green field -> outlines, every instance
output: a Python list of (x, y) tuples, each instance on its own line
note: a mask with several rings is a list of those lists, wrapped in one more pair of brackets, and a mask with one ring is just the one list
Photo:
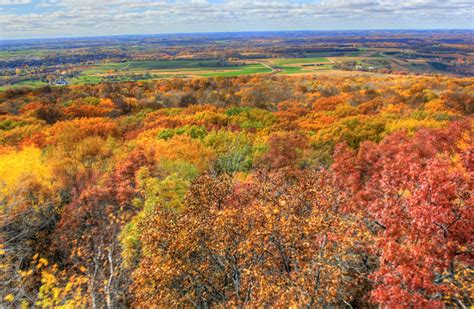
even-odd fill
[(203, 74), (199, 74), (199, 76), (208, 77), (223, 77), (238, 76), (254, 74), (271, 73), (272, 70), (260, 64), (254, 64), (250, 65), (246, 65), (237, 67), (236, 69), (232, 69), (231, 71), (217, 72), (207, 73)]
[(282, 75), (291, 74), (301, 73), (302, 71), (302, 67), (282, 66), (278, 68), (281, 70), (278, 74), (284, 74)]
[(71, 81), (68, 81), (72, 84), (93, 84), (102, 82), (102, 78), (96, 76), (82, 75), (69, 80)]
[[(310, 58), (282, 58), (266, 59), (267, 62), (272, 64), (275, 68), (275, 69), (279, 70), (278, 74), (289, 75), (287, 74), (309, 73), (316, 70), (322, 70), (332, 68), (331, 62), (328, 58), (324, 57), (314, 57)], [(309, 66), (305, 67), (305, 65), (309, 65), (314, 64), (316, 66)]]
[(320, 71), (333, 69), (333, 65), (331, 64), (323, 64), (325, 65), (314, 67), (294, 66), (284, 66), (280, 67), (281, 71), (280, 70), (279, 74), (286, 74), (309, 73), (317, 71)]
[(124, 70), (135, 71), (158, 70), (188, 69), (224, 69), (233, 68), (234, 66), (220, 64), (219, 60), (158, 60), (154, 61), (130, 61), (118, 63), (103, 64), (94, 69), (105, 72), (111, 70)]
[(29, 81), (22, 81), (17, 83), (13, 85), (4, 86), (0, 86), (0, 91), (4, 91), (8, 89), (11, 89), (23, 87), (29, 87), (34, 88), (44, 86), (48, 85), (47, 84), (47, 83), (40, 81), (31, 81), (27, 80)]
[(47, 55), (49, 51), (48, 50), (36, 49), (20, 49), (16, 50), (0, 50), (0, 60), (8, 60), (12, 58), (19, 57), (36, 57), (43, 56)]
[(101, 74), (128, 73), (145, 73), (150, 72), (157, 73), (164, 72), (168, 75), (179, 74), (183, 72), (192, 72), (192, 75), (207, 77), (220, 76), (236, 76), (252, 74), (266, 73), (270, 73), (272, 70), (260, 64), (248, 64), (244, 65), (230, 64), (223, 64), (217, 60), (160, 60), (156, 61), (131, 61), (120, 63), (116, 63), (102, 64), (85, 70), (81, 72), (80, 79), (84, 81), (88, 78), (97, 78)]

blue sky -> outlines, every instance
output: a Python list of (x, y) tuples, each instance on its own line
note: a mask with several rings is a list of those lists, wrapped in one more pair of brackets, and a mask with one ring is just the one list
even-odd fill
[(130, 34), (150, 34), (159, 33), (280, 30), (386, 29), (474, 29), (474, 0), (266, 0), (129, 0), (0, 0), (0, 39), (107, 35)]

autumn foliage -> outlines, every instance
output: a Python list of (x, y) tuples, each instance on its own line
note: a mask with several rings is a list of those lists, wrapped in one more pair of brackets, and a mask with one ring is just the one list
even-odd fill
[(183, 79), (61, 87), (0, 93), (0, 304), (4, 306), (141, 308), (196, 307), (334, 307), (433, 308), (473, 306), (473, 273), (474, 171), (472, 113), (474, 83), (471, 78), (353, 76), (349, 78), (331, 77), (244, 77), (232, 78)]

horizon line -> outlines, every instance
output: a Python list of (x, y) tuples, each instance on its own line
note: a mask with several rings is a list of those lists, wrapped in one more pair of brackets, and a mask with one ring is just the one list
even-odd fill
[(79, 39), (106, 38), (135, 36), (140, 37), (140, 36), (183, 35), (215, 34), (227, 34), (250, 33), (268, 33), (297, 32), (365, 32), (388, 31), (467, 31), (474, 32), (474, 28), (382, 28), (378, 29), (319, 29), (283, 30), (257, 30), (235, 31), (210, 31), (188, 32), (166, 32), (162, 33), (122, 34), (101, 35), (57, 36), (46, 37), (28, 38), (14, 38), (4, 39), (0, 38), (0, 42), (45, 40), (62, 39)]

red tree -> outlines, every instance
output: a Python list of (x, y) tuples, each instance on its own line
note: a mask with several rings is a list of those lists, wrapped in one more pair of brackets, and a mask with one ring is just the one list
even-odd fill
[(440, 307), (446, 302), (461, 305), (471, 305), (472, 287), (468, 280), (469, 268), (473, 261), (472, 248), (473, 221), (474, 219), (472, 189), (473, 170), (472, 141), (468, 128), (460, 124), (456, 124), (444, 130), (422, 130), (411, 139), (403, 133), (392, 134), (380, 144), (365, 143), (356, 154), (342, 147), (338, 149), (333, 168), (339, 176), (341, 186), (352, 191), (353, 195), (351, 206), (365, 213), (378, 237), (372, 248), (379, 258), (379, 267), (372, 277), (375, 281), (375, 288), (371, 294), (372, 300), (390, 308), (427, 307)]

